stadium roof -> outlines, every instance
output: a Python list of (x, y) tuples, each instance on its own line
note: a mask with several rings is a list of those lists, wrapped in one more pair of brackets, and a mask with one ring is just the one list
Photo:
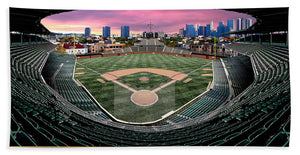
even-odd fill
[(231, 9), (225, 9), (223, 10), (231, 11), (248, 14), (255, 18), (256, 18), (256, 23), (252, 25), (249, 29), (240, 31), (236, 31), (228, 33), (229, 34), (237, 34), (258, 33), (266, 33), (280, 31), (288, 31), (288, 7), (279, 7), (275, 8), (259, 8)]
[(70, 10), (64, 10), (44, 9), (34, 9), (16, 8), (12, 8), (12, 7), (9, 9), (10, 13), (10, 32), (14, 31), (19, 32), (21, 32), (27, 34), (33, 33), (34, 34), (50, 34), (51, 32), (41, 24), (41, 19), (42, 19), (53, 14), (55, 14), (63, 12), (72, 11)]

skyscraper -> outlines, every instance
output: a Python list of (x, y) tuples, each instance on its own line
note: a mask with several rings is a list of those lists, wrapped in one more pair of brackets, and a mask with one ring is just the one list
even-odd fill
[(204, 36), (210, 36), (211, 34), (211, 26), (212, 25), (208, 24), (206, 26), (206, 35)]
[[(224, 26), (224, 33), (226, 33), (230, 32), (230, 29), (232, 29), (228, 26)], [(223, 34), (224, 37), (229, 37), (231, 35), (227, 34)]]
[(211, 21), (210, 26), (210, 31), (213, 31), (214, 30), (213, 21)]
[(197, 30), (199, 28), (200, 24), (198, 23), (199, 24), (195, 24), (195, 29)]
[(194, 26), (195, 25), (190, 25), (186, 24), (186, 37), (196, 37), (196, 32)]
[(198, 31), (197, 29), (198, 35), (199, 36), (203, 36), (204, 34), (204, 26), (199, 26)]
[(83, 36), (87, 37), (91, 36), (91, 29), (88, 27), (86, 27), (85, 30), (85, 35)]
[(223, 34), (229, 32), (230, 32), (230, 26), (226, 25), (228, 26), (224, 25), (224, 23), (223, 22), (219, 22), (219, 26), (217, 28), (217, 36), (220, 37), (227, 37), (230, 35), (227, 34)]
[(238, 31), (242, 30), (242, 19), (240, 18), (239, 17), (236, 21), (236, 31)]
[(110, 27), (109, 26), (105, 26), (104, 28), (103, 26), (103, 32), (102, 33), (103, 37), (110, 37)]
[(252, 19), (248, 18), (247, 19), (245, 18), (238, 18), (237, 21), (236, 25), (236, 29), (237, 31), (245, 29), (248, 29), (252, 24)]
[(233, 31), (234, 29), (234, 20), (227, 20), (227, 25), (230, 29), (230, 31)]
[(130, 33), (130, 29), (129, 26), (121, 26), (121, 37), (124, 37), (128, 38)]
[(180, 28), (182, 29), (179, 29), (179, 35), (182, 37), (184, 37), (184, 28)]
[(223, 22), (219, 22), (219, 24), (217, 28), (217, 33), (218, 37), (222, 37), (223, 35), (221, 34), (223, 34), (225, 30), (225, 26), (224, 26)]
[(245, 22), (245, 26), (247, 30), (252, 24), (252, 19), (248, 18), (247, 18)]
[(245, 18), (241, 18), (241, 27), (242, 31), (244, 29), (246, 29), (246, 19)]

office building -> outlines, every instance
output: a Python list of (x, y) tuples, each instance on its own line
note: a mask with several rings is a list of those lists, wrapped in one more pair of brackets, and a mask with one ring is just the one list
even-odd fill
[(230, 26), (226, 25), (225, 26), (223, 22), (219, 22), (219, 26), (217, 28), (217, 36), (220, 37), (229, 37), (229, 34), (223, 34), (226, 33), (230, 32), (230, 28), (231, 30)]
[(208, 24), (206, 26), (206, 35), (204, 36), (210, 36), (211, 34), (211, 26), (212, 25)]
[(204, 26), (199, 26), (198, 31), (197, 29), (198, 36), (203, 36), (204, 34)]
[(236, 31), (238, 31), (242, 30), (242, 19), (240, 18), (239, 17), (236, 21)]
[(252, 25), (252, 19), (248, 18), (247, 20), (246, 18), (245, 25), (246, 29), (250, 28)]
[(180, 28), (182, 29), (179, 29), (179, 35), (182, 37), (184, 37), (184, 28)]
[(110, 32), (111, 30), (109, 26), (105, 26), (104, 28), (103, 26), (102, 36), (105, 37), (110, 37)]
[(121, 37), (125, 37), (128, 38), (130, 33), (130, 27), (128, 26), (121, 26)]
[(88, 27), (86, 27), (85, 30), (85, 35), (83, 36), (87, 37), (90, 37), (91, 35), (91, 29)]
[(213, 21), (211, 21), (210, 26), (210, 31), (212, 32), (214, 30)]
[(194, 26), (195, 25), (190, 25), (186, 24), (186, 36), (184, 37), (196, 37), (196, 32)]
[(234, 20), (227, 20), (227, 25), (230, 29), (230, 31), (233, 31), (234, 29)]

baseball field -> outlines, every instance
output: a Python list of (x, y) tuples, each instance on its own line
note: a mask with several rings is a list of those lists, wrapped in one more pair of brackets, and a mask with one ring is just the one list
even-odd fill
[(76, 63), (74, 78), (78, 80), (83, 84), (99, 103), (104, 108), (117, 119), (129, 122), (141, 123), (154, 121), (159, 119), (164, 115), (179, 108), (206, 90), (209, 83), (213, 80), (212, 71), (212, 61), (200, 58), (184, 57), (171, 55), (157, 54), (135, 54), (128, 55), (105, 57), (100, 57), (88, 59), (79, 59)]

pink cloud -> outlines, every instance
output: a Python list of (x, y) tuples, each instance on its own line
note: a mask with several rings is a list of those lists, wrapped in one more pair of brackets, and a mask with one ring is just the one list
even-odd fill
[(147, 24), (151, 21), (155, 26), (155, 31), (162, 31), (166, 33), (172, 33), (177, 32), (181, 28), (185, 28), (185, 24), (195, 24), (199, 23), (201, 26), (208, 24), (213, 20), (214, 22), (214, 27), (216, 28), (219, 22), (222, 21), (227, 22), (227, 19), (234, 19), (242, 17), (247, 18), (252, 18), (251, 16), (239, 13), (229, 11), (212, 9), (210, 10), (79, 10), (57, 14), (47, 17), (42, 20), (42, 24), (46, 26), (50, 31), (59, 32), (72, 32), (83, 33), (85, 27), (90, 27), (93, 33), (98, 34), (102, 34), (102, 26), (110, 26), (112, 32), (119, 34), (120, 32), (120, 28), (122, 25), (126, 25), (130, 26), (131, 32), (140, 32), (147, 31)]

